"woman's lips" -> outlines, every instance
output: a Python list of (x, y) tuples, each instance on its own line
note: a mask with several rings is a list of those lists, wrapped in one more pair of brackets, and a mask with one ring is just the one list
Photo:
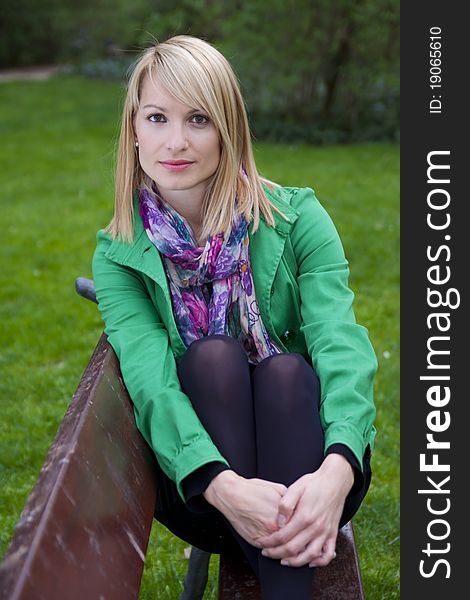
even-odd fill
[(193, 164), (193, 162), (185, 161), (160, 161), (161, 165), (168, 170), (173, 171), (180, 171), (185, 169), (189, 167)]

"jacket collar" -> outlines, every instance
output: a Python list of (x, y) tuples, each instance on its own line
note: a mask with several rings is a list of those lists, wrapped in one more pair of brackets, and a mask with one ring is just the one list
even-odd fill
[(153, 279), (161, 286), (163, 290), (167, 289), (166, 277), (158, 250), (149, 239), (142, 222), (139, 211), (139, 203), (138, 194), (135, 193), (133, 199), (133, 243), (129, 243), (118, 239), (113, 240), (106, 253), (107, 258), (142, 272)]

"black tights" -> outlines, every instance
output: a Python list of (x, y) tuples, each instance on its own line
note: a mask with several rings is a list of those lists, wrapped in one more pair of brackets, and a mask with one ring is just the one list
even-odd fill
[[(268, 357), (255, 367), (248, 363), (245, 352), (239, 342), (227, 336), (209, 336), (192, 343), (179, 363), (178, 374), (183, 391), (188, 395), (204, 427), (219, 450), (236, 473), (246, 478), (257, 477), (289, 486), (301, 476), (318, 469), (324, 459), (324, 443), (318, 408), (320, 393), (318, 380), (312, 368), (300, 354), (286, 353)], [(170, 510), (161, 511), (154, 516), (177, 535), (196, 546), (206, 548), (194, 538), (198, 531), (201, 539), (206, 539), (216, 531), (218, 540), (223, 544), (227, 537), (236, 539), (260, 582), (264, 600), (276, 600), (290, 597), (300, 600), (311, 598), (313, 570), (307, 566), (296, 568), (282, 566), (279, 561), (262, 556), (259, 550), (244, 540), (217, 511), (203, 515), (192, 513), (179, 500)], [(168, 486), (169, 481), (161, 474)]]

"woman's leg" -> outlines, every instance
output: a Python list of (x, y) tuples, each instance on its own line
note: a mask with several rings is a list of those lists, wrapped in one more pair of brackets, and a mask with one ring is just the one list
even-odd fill
[[(232, 469), (238, 474), (246, 478), (256, 477), (256, 445), (254, 415), (249, 364), (244, 350), (241, 344), (230, 336), (216, 335), (199, 339), (191, 344), (178, 365), (178, 375), (183, 390), (189, 397), (199, 418), (217, 447), (230, 463)], [(257, 550), (237, 533), (227, 521), (228, 526), (242, 549), (256, 575), (258, 574)]]
[[(204, 426), (236, 472), (245, 477), (259, 477), (289, 485), (303, 474), (318, 468), (323, 458), (323, 436), (318, 414), (319, 383), (313, 371), (300, 355), (286, 354), (268, 358), (254, 369), (253, 380), (254, 403), (257, 420), (255, 427), (251, 384), (246, 356), (240, 344), (231, 338), (224, 336), (212, 336), (193, 343), (181, 361), (178, 372), (183, 389), (189, 396)], [(233, 532), (244, 551), (253, 569), (260, 579), (264, 598), (269, 599), (284, 598), (289, 594), (299, 600), (310, 597), (313, 573), (308, 567), (296, 569), (281, 566), (279, 561), (262, 557), (260, 551), (243, 540), (237, 533)]]
[[(239, 342), (227, 336), (217, 335), (202, 338), (192, 343), (181, 360), (178, 369), (178, 375), (184, 392), (189, 396), (202, 423), (221, 452), (229, 461), (233, 469), (244, 477), (256, 477), (256, 451), (253, 407), (249, 365), (243, 348)], [(244, 439), (241, 447), (241, 434)]]
[[(253, 375), (253, 391), (255, 412), (258, 477), (278, 482), (289, 486), (300, 477), (319, 468), (323, 460), (324, 440), (319, 414), (320, 387), (318, 379), (312, 368), (300, 354), (289, 353), (272, 356), (262, 361), (255, 369)], [(279, 561), (264, 557), (259, 553), (258, 557), (259, 575), (263, 591), (263, 597), (273, 600), (291, 597), (300, 600), (310, 598), (313, 582), (313, 569), (307, 566), (296, 568), (282, 566)]]

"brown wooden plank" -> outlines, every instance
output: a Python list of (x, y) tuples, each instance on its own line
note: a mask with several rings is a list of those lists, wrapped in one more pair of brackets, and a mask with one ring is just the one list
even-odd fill
[(359, 563), (357, 552), (355, 544), (352, 523), (348, 522), (339, 532), (336, 547), (337, 557), (326, 567), (317, 569), (315, 574), (314, 581), (313, 598), (321, 600), (364, 600), (364, 595)]
[(218, 600), (261, 600), (261, 593), (259, 584), (250, 567), (247, 561), (239, 562), (235, 561), (231, 558), (221, 554), (219, 566)]
[(76, 600), (110, 598), (114, 600), (137, 598), (153, 516), (156, 496), (155, 457), (136, 428), (131, 403), (123, 383), (115, 354), (103, 335), (82, 378), (44, 463), (38, 480), (21, 515), (5, 558), (0, 567), (0, 596), (9, 600), (43, 599), (52, 600)]
[[(312, 599), (319, 600), (364, 600), (364, 595), (358, 559), (354, 539), (352, 524), (348, 523), (339, 531), (336, 548), (337, 556), (326, 568), (316, 568), (312, 593)], [(219, 574), (219, 600), (261, 600), (260, 587), (247, 562), (237, 563), (230, 561), (226, 556), (221, 556)]]

